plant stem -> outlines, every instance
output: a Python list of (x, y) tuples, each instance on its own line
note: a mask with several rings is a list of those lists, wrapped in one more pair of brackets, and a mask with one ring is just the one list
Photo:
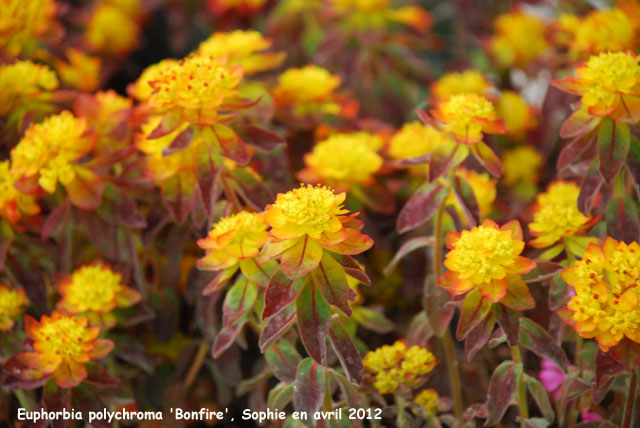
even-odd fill
[(399, 394), (395, 394), (395, 398), (397, 411), (396, 418), (396, 424), (398, 428), (406, 428), (407, 423), (405, 412), (406, 406), (406, 400)]
[(35, 410), (35, 403), (33, 397), (30, 396), (29, 393), (24, 390), (20, 389), (13, 390), (13, 392), (21, 407), (27, 411), (31, 411)]
[[(450, 388), (453, 401), (454, 414), (458, 424), (462, 423), (463, 403), (461, 388), (461, 383), (453, 338), (448, 328), (444, 331), (443, 342), (448, 371)], [(434, 236), (433, 272), (436, 280), (441, 276), (442, 261), (443, 221), (445, 207), (445, 203), (442, 203), (437, 212), (435, 217)]]
[(188, 390), (194, 381), (206, 357), (209, 347), (208, 341), (203, 340), (200, 345), (192, 363), (188, 371), (183, 383), (183, 393), (186, 394)]
[[(581, 378), (583, 374), (583, 360), (582, 356), (583, 338), (578, 335), (576, 342), (575, 359), (578, 370), (578, 378)], [(569, 427), (576, 423), (578, 417), (579, 411), (579, 404), (581, 397), (573, 401), (569, 415)]]
[(630, 428), (633, 426), (633, 422), (634, 404), (636, 400), (637, 391), (638, 383), (638, 373), (639, 369), (633, 371), (630, 381), (624, 410), (623, 418), (621, 428)]
[[(524, 371), (518, 381), (517, 389), (518, 399), (519, 414), (522, 419), (527, 419), (529, 416), (526, 393), (526, 386), (524, 380)], [(511, 346), (511, 349), (514, 363), (519, 364), (523, 364), (521, 353), (518, 345)], [(525, 427), (525, 423), (521, 422), (520, 426), (523, 428)]]

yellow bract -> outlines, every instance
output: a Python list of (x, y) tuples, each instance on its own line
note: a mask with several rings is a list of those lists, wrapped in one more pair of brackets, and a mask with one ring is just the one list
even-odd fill
[(152, 88), (151, 83), (162, 78), (162, 77), (167, 71), (172, 69), (178, 62), (176, 59), (164, 59), (158, 63), (148, 66), (141, 74), (136, 81), (127, 88), (129, 94), (141, 101), (145, 101), (149, 99), (154, 91), (153, 86)]
[(504, 152), (502, 159), (503, 173), (503, 180), (509, 185), (513, 185), (517, 183), (535, 184), (538, 180), (538, 171), (542, 163), (542, 156), (536, 150), (529, 146), (520, 146)]
[(596, 338), (603, 352), (617, 344), (625, 337), (640, 343), (640, 290), (638, 286), (640, 278), (640, 246), (635, 242), (628, 244), (608, 238), (602, 247), (591, 243), (581, 260), (563, 271), (562, 278), (575, 289), (575, 294), (566, 306), (569, 312), (567, 321), (575, 328), (578, 334), (585, 338)]
[(523, 67), (536, 59), (548, 49), (548, 44), (545, 38), (545, 26), (542, 20), (535, 16), (519, 12), (514, 12), (501, 15), (496, 19), (495, 24), (496, 33), (490, 42), (489, 49), (498, 62), (504, 67), (509, 67), (516, 66)]
[(0, 161), (0, 217), (6, 219), (11, 223), (17, 223), (23, 215), (29, 216), (38, 214), (40, 210), (33, 195), (24, 193), (18, 190), (14, 185), (17, 178), (15, 174), (10, 168), (9, 161)]
[(570, 50), (574, 57), (580, 58), (590, 54), (596, 54), (604, 52), (609, 52), (622, 51), (633, 48), (634, 42), (634, 31), (631, 22), (621, 10), (617, 9), (612, 9), (608, 10), (600, 10), (591, 12), (584, 19), (579, 21), (575, 28), (574, 38), (570, 44)]
[(69, 48), (66, 53), (69, 62), (60, 61), (56, 67), (63, 82), (71, 86), (87, 92), (95, 91), (100, 86), (100, 70), (102, 64), (100, 58), (88, 55), (77, 49)]
[(566, 236), (575, 234), (588, 227), (590, 219), (579, 211), (577, 205), (580, 187), (571, 182), (557, 181), (550, 184), (546, 192), (538, 195), (534, 209), (534, 217), (533, 222), (529, 224), (529, 229), (536, 238), (530, 242), (531, 246), (542, 248), (550, 246)]
[(4, 65), (0, 66), (0, 99), (2, 99), (2, 103), (0, 103), (0, 116), (7, 116), (17, 111), (22, 107), (33, 106), (46, 101), (51, 97), (48, 92), (58, 88), (59, 83), (55, 72), (45, 65), (41, 65), (28, 61), (19, 61), (13, 64)]
[(140, 299), (139, 294), (121, 283), (122, 278), (120, 274), (111, 270), (108, 266), (99, 263), (91, 265), (84, 266), (74, 271), (70, 278), (60, 283), (57, 287), (64, 298), (58, 303), (58, 307), (74, 314), (83, 314), (89, 312), (104, 314), (110, 312), (116, 307), (122, 307), (131, 306)]
[(485, 95), (492, 86), (482, 73), (476, 70), (469, 70), (458, 72), (451, 72), (444, 75), (431, 85), (430, 89), (432, 98), (434, 103), (447, 100), (452, 96), (467, 93), (473, 93), (479, 95)]
[(277, 239), (289, 239), (308, 235), (314, 239), (320, 239), (324, 232), (330, 234), (340, 231), (343, 227), (339, 217), (349, 211), (341, 207), (346, 197), (345, 193), (335, 194), (333, 190), (324, 186), (302, 186), (283, 194), (278, 194), (275, 203), (266, 207), (264, 220), (272, 227), (270, 234)]
[(18, 56), (21, 52), (26, 51), (33, 50), (36, 40), (49, 30), (53, 22), (57, 6), (54, 0), (0, 0), (0, 50), (4, 51), (13, 56)]
[(415, 399), (415, 403), (419, 405), (424, 411), (427, 415), (431, 415), (437, 413), (439, 406), (439, 396), (436, 390), (432, 389), (426, 389), (421, 391)]
[(589, 107), (609, 108), (617, 103), (620, 94), (640, 94), (640, 66), (637, 58), (630, 54), (622, 52), (607, 52), (599, 55), (590, 57), (585, 66), (579, 67), (576, 71), (584, 88), (582, 95), (582, 104)]
[(404, 341), (398, 341), (391, 345), (385, 345), (373, 351), (368, 352), (364, 357), (363, 362), (365, 369), (375, 375), (374, 386), (381, 394), (393, 393), (401, 384), (411, 388), (418, 386), (425, 376), (431, 372), (436, 364), (434, 356), (427, 350), (418, 346), (408, 347)]
[(220, 270), (233, 266), (241, 260), (256, 257), (267, 239), (267, 225), (260, 214), (243, 211), (236, 214), (223, 218), (214, 224), (207, 237), (198, 241), (198, 245), (206, 251), (206, 255), (198, 261), (198, 266), (203, 269)]
[(507, 134), (517, 137), (536, 127), (536, 120), (535, 115), (532, 109), (522, 97), (518, 93), (511, 91), (505, 91), (501, 93), (496, 105), (497, 116), (504, 119), (507, 130)]
[(304, 160), (308, 167), (308, 170), (303, 171), (303, 176), (313, 182), (321, 182), (332, 186), (349, 189), (353, 184), (365, 184), (371, 180), (374, 173), (378, 171), (382, 165), (383, 161), (376, 151), (382, 147), (382, 137), (364, 132), (357, 132), (348, 134), (341, 133), (332, 135), (327, 139), (316, 144), (311, 153), (305, 155)]
[(313, 113), (328, 113), (335, 114), (339, 113), (340, 108), (337, 104), (333, 102), (334, 92), (339, 86), (341, 82), (340, 77), (332, 74), (326, 69), (312, 65), (308, 65), (301, 68), (290, 68), (280, 75), (278, 85), (274, 88), (273, 93), (276, 100), (279, 105), (284, 107), (289, 106), (294, 106), (295, 113), (301, 115)]
[(483, 96), (472, 93), (463, 93), (465, 94), (454, 95), (447, 100), (439, 104), (436, 110), (432, 111), (435, 117), (444, 124), (444, 128), (459, 142), (466, 144), (473, 144), (481, 140), (483, 131), (494, 132), (495, 124), (498, 118), (493, 104)]
[(99, 51), (119, 55), (129, 52), (135, 48), (139, 40), (140, 28), (133, 16), (132, 16), (118, 6), (102, 2), (94, 12), (88, 24), (86, 36), (89, 43), (93, 48)]
[(10, 289), (4, 284), (0, 283), (0, 331), (5, 331), (10, 329), (14, 324), (13, 318), (20, 314), (26, 302), (26, 296), (22, 290), (14, 290)]
[(64, 111), (60, 114), (51, 116), (41, 123), (35, 124), (28, 128), (22, 140), (11, 152), (12, 166), (18, 177), (29, 177), (38, 176), (38, 182), (43, 189), (49, 193), (54, 193), (58, 181), (66, 185), (70, 183), (75, 177), (74, 165), (76, 161), (90, 150), (93, 143), (83, 136), (86, 130), (86, 120), (76, 118), (68, 111)]
[(201, 43), (197, 50), (200, 55), (210, 56), (215, 58), (222, 57), (226, 57), (228, 61), (228, 66), (241, 65), (245, 74), (251, 74), (279, 66), (285, 58), (286, 54), (282, 52), (278, 53), (260, 53), (270, 47), (273, 42), (269, 39), (265, 39), (258, 31), (248, 30), (237, 30), (230, 32), (217, 32)]

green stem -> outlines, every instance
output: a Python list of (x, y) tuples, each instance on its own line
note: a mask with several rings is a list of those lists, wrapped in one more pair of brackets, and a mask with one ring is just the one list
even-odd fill
[(399, 428), (403, 428), (407, 426), (407, 423), (405, 411), (407, 403), (405, 399), (399, 394), (395, 394), (395, 398), (397, 410), (396, 419), (396, 426)]
[(324, 403), (325, 411), (328, 412), (332, 411), (332, 402), (330, 386), (329, 379), (329, 369), (325, 359), (325, 373), (324, 377), (325, 383), (325, 390)]
[(639, 369), (633, 371), (630, 381), (624, 410), (623, 418), (621, 428), (630, 428), (633, 426), (633, 422), (634, 404), (636, 400), (637, 391), (638, 383), (638, 373)]
[[(517, 389), (519, 414), (522, 419), (528, 419), (529, 415), (527, 403), (526, 391), (526, 387), (524, 379), (524, 371), (518, 381)], [(523, 364), (521, 353), (518, 345), (511, 346), (511, 349), (514, 363), (519, 364)], [(523, 428), (526, 426), (524, 421), (519, 425)]]
[(186, 396), (186, 394), (194, 381), (203, 364), (205, 360), (210, 346), (206, 340), (202, 340), (192, 363), (185, 377), (183, 384), (183, 392)]
[(36, 407), (35, 402), (33, 398), (29, 393), (24, 390), (17, 389), (13, 391), (13, 392), (21, 407), (28, 411), (33, 411)]
[[(582, 337), (578, 335), (576, 340), (575, 361), (578, 368), (578, 377), (581, 378), (583, 374), (583, 359), (582, 355), (583, 339)], [(568, 426), (571, 426), (575, 424), (577, 420), (579, 412), (579, 405), (580, 397), (572, 403), (571, 409), (569, 415), (569, 421)]]

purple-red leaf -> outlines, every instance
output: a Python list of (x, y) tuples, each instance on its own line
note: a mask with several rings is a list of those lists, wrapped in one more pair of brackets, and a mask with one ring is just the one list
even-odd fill
[(397, 229), (400, 234), (417, 227), (426, 222), (432, 217), (444, 202), (449, 193), (448, 189), (436, 181), (434, 182), (426, 183), (419, 187), (399, 213), (397, 221)]
[(55, 208), (47, 217), (44, 222), (41, 231), (41, 239), (45, 240), (52, 236), (53, 233), (63, 224), (70, 214), (70, 208), (69, 199), (65, 199), (62, 203)]
[(502, 305), (493, 305), (496, 320), (506, 335), (507, 341), (511, 347), (519, 343), (519, 312)]
[(277, 148), (285, 145), (286, 141), (276, 133), (266, 129), (250, 124), (242, 135), (244, 140), (247, 144), (265, 152), (271, 152)]
[(301, 339), (309, 355), (318, 363), (323, 363), (326, 356), (326, 343), (325, 339), (331, 324), (331, 310), (329, 305), (313, 285), (307, 284), (296, 301), (297, 323)]
[(593, 204), (604, 181), (600, 169), (599, 161), (596, 157), (590, 165), (588, 169), (585, 177), (582, 183), (578, 200), (578, 209), (586, 215), (590, 214)]
[(364, 374), (364, 369), (361, 356), (348, 332), (335, 316), (330, 327), (329, 338), (331, 343), (349, 379), (359, 384)]
[[(61, 412), (65, 410), (71, 411), (71, 389), (65, 388), (60, 388), (52, 378), (45, 385), (43, 389), (43, 399), (44, 407), (47, 412)], [(51, 420), (52, 428), (63, 428), (67, 426), (68, 422), (62, 418), (55, 418)]]
[(345, 316), (350, 317), (352, 313), (348, 298), (349, 287), (344, 269), (328, 252), (324, 252), (321, 261), (316, 269), (311, 272), (311, 277), (314, 284), (329, 304), (335, 307), (342, 312)]
[(640, 226), (638, 218), (638, 210), (634, 201), (627, 197), (621, 198), (613, 198), (607, 206), (606, 215), (607, 235), (619, 241), (623, 241), (629, 244), (640, 239)]
[(484, 142), (480, 141), (472, 146), (471, 150), (475, 157), (490, 173), (496, 177), (500, 177), (502, 174), (502, 166), (500, 160), (493, 150)]
[(453, 180), (453, 193), (458, 204), (461, 208), (466, 218), (470, 228), (477, 226), (480, 220), (480, 212), (477, 200), (473, 191), (468, 181), (461, 177), (455, 176)]
[(189, 126), (177, 135), (171, 142), (169, 146), (164, 148), (162, 152), (162, 156), (168, 156), (185, 149), (189, 147), (195, 135), (194, 127)]
[(456, 333), (457, 340), (462, 341), (472, 329), (482, 322), (489, 313), (492, 306), (491, 302), (485, 300), (481, 294), (475, 288), (465, 296), (465, 297), (461, 307), (460, 317)]
[(558, 157), (556, 166), (558, 170), (560, 170), (575, 162), (589, 147), (594, 140), (594, 136), (591, 132), (590, 134), (584, 135), (577, 137), (568, 143), (561, 151)]
[(630, 133), (628, 125), (620, 122), (616, 122), (606, 116), (599, 125), (598, 140), (598, 146), (600, 165), (599, 169), (606, 183), (612, 183), (626, 159), (630, 146)]
[(271, 277), (268, 283), (264, 299), (265, 301), (262, 315), (262, 319), (265, 320), (278, 313), (284, 308), (297, 299), (303, 285), (307, 282), (305, 278), (289, 279), (279, 267)]
[(265, 351), (265, 359), (276, 377), (283, 382), (290, 384), (295, 381), (297, 367), (301, 360), (301, 358), (299, 354), (291, 343), (285, 340), (282, 340), (271, 346)]
[(563, 371), (567, 372), (569, 364), (566, 354), (557, 342), (550, 336), (548, 332), (532, 320), (524, 317), (520, 319), (520, 344), (534, 353), (541, 358), (549, 360), (553, 362), (560, 367)]
[(501, 421), (503, 416), (510, 404), (516, 391), (517, 382), (522, 373), (522, 364), (516, 364), (512, 361), (508, 360), (501, 363), (495, 370), (492, 375), (489, 383), (487, 401), (487, 418), (485, 422), (485, 426), (490, 426), (495, 425)]
[(429, 237), (416, 237), (418, 238), (413, 238), (403, 243), (389, 264), (385, 267), (384, 272), (385, 275), (389, 275), (397, 265), (402, 258), (411, 252), (424, 247), (428, 246), (432, 246), (434, 242), (433, 238)]
[(292, 303), (284, 308), (269, 319), (262, 332), (259, 339), (259, 346), (262, 352), (284, 334), (292, 325), (296, 317), (295, 305)]
[(318, 420), (313, 418), (313, 414), (321, 408), (323, 402), (325, 391), (325, 368), (314, 361), (309, 357), (299, 364), (297, 370), (294, 403), (295, 410), (299, 412), (305, 412), (309, 417), (309, 421), (314, 428)]
[(492, 312), (488, 315), (477, 326), (470, 330), (466, 336), (464, 344), (467, 360), (471, 361), (475, 353), (481, 349), (487, 342), (491, 336), (495, 326), (495, 317)]
[(540, 261), (536, 260), (536, 267), (529, 272), (522, 275), (522, 279), (523, 279), (525, 283), (530, 283), (539, 282), (552, 277), (563, 269), (562, 265), (555, 263), (547, 261)]

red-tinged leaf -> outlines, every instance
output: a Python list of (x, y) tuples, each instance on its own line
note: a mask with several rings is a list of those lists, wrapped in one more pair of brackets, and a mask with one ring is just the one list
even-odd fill
[[(72, 394), (72, 407), (75, 411), (79, 411), (82, 415), (83, 420), (88, 424), (89, 412), (104, 412), (104, 409), (109, 407), (107, 403), (103, 400), (105, 389), (104, 387), (98, 389), (89, 385), (83, 384), (73, 389)], [(108, 422), (108, 419), (100, 419), (96, 418), (90, 424), (95, 428), (112, 428), (113, 424)]]
[(619, 241), (623, 241), (629, 244), (640, 239), (640, 226), (638, 218), (638, 210), (635, 202), (631, 199), (627, 197), (621, 198), (613, 198), (607, 206), (606, 215), (607, 235)]
[(470, 228), (477, 226), (480, 221), (480, 212), (477, 200), (469, 182), (461, 177), (455, 176), (453, 180), (453, 188), (452, 188), (456, 201), (461, 208), (466, 218)]
[(58, 386), (62, 388), (72, 388), (78, 386), (87, 378), (88, 374), (83, 364), (74, 362), (75, 363), (64, 363), (60, 364), (54, 373), (55, 380)]
[(446, 145), (438, 146), (431, 154), (429, 161), (429, 181), (431, 182), (436, 181), (437, 178), (443, 175), (452, 168), (462, 163), (468, 156), (470, 151), (468, 146), (460, 144), (451, 145), (447, 144)]
[(488, 411), (486, 403), (476, 403), (466, 408), (463, 414), (463, 420), (471, 420), (475, 418), (479, 418), (484, 419), (487, 417)]
[(297, 323), (301, 339), (309, 355), (318, 363), (323, 363), (326, 356), (326, 344), (325, 339), (331, 324), (331, 309), (320, 293), (311, 284), (307, 284), (296, 301)]
[(165, 147), (162, 151), (162, 156), (168, 156), (185, 149), (189, 147), (193, 140), (195, 135), (195, 130), (193, 126), (189, 126), (177, 135), (171, 142), (168, 147)]
[(423, 303), (430, 325), (435, 335), (439, 337), (443, 337), (444, 333), (448, 328), (455, 311), (455, 306), (446, 304), (451, 301), (451, 296), (447, 291), (436, 285), (432, 275), (427, 280)]
[(604, 181), (604, 180), (600, 171), (599, 161), (596, 157), (590, 165), (581, 185), (578, 201), (578, 209), (587, 216), (590, 213), (599, 191)]
[[(203, 288), (202, 293), (204, 296), (211, 294), (226, 284), (230, 280), (237, 270), (237, 267), (233, 266), (235, 267), (225, 269), (218, 272), (215, 275)], [(199, 269), (202, 267), (198, 265)]]
[(625, 371), (625, 366), (606, 353), (599, 350), (595, 359), (595, 382), (593, 386), (593, 394), (594, 400), (597, 404), (603, 399), (611, 387), (617, 375)]
[(228, 291), (225, 297), (223, 308), (223, 322), (224, 326), (229, 326), (252, 309), (258, 294), (258, 288), (256, 284), (242, 277), (240, 277)]
[(295, 388), (295, 383), (289, 385), (281, 383), (270, 389), (267, 400), (267, 407), (273, 409), (284, 409), (287, 405), (293, 401)]
[(364, 368), (361, 356), (348, 332), (336, 316), (334, 316), (329, 333), (329, 338), (338, 358), (348, 377), (353, 382), (360, 383), (364, 374)]
[(354, 321), (366, 329), (367, 329), (380, 334), (386, 334), (394, 330), (394, 323), (377, 311), (366, 307), (357, 305), (353, 309), (353, 313), (352, 317)]
[[(67, 410), (69, 413), (71, 410), (71, 390), (69, 389), (59, 388), (53, 379), (50, 379), (45, 385), (43, 389), (43, 401), (44, 407), (47, 412), (55, 412)], [(62, 418), (55, 418), (51, 420), (51, 428), (66, 428), (69, 422)]]
[(100, 252), (106, 260), (117, 260), (118, 256), (118, 249), (116, 241), (116, 237), (117, 231), (115, 226), (104, 219), (98, 212), (80, 211), (76, 211), (76, 216), (85, 227), (87, 233), (91, 241)]
[(284, 308), (296, 300), (307, 280), (305, 278), (289, 279), (279, 267), (271, 277), (267, 286), (264, 299), (264, 306), (262, 315), (262, 319), (265, 320), (279, 313)]
[(640, 142), (637, 137), (631, 135), (630, 142), (629, 156), (627, 158), (627, 167), (633, 178), (636, 188), (637, 193), (640, 188)]
[(231, 346), (236, 338), (239, 334), (246, 323), (248, 318), (247, 314), (246, 314), (238, 319), (233, 323), (224, 327), (217, 335), (213, 344), (211, 353), (213, 358), (218, 358)]
[(86, 210), (93, 210), (99, 206), (104, 188), (104, 182), (97, 174), (90, 170), (79, 166), (74, 166), (75, 177), (71, 182), (65, 185), (68, 195), (73, 205)]
[(422, 165), (430, 162), (432, 156), (431, 153), (419, 156), (410, 158), (405, 158), (394, 161), (392, 165), (398, 168), (412, 167), (413, 166)]
[(93, 346), (88, 353), (89, 358), (93, 360), (98, 360), (103, 358), (110, 353), (114, 346), (114, 344), (111, 340), (98, 338), (94, 341)]
[(535, 302), (529, 291), (527, 285), (519, 275), (508, 275), (508, 283), (507, 292), (500, 302), (506, 306), (512, 309), (521, 311), (531, 309), (535, 306)]
[(491, 312), (477, 326), (470, 330), (465, 339), (464, 343), (466, 356), (468, 361), (471, 361), (476, 352), (478, 352), (488, 341), (494, 329), (496, 321), (493, 313)]
[(617, 345), (609, 349), (609, 354), (617, 361), (624, 365), (624, 366), (628, 371), (632, 371), (640, 366), (640, 344), (634, 342), (624, 337)]
[(605, 420), (600, 420), (596, 421), (593, 421), (581, 422), (573, 425), (569, 428), (619, 428), (617, 427), (619, 426), (612, 422)]
[(8, 387), (18, 389), (33, 389), (41, 387), (46, 382), (50, 375), (41, 372), (35, 369), (30, 368), (26, 353), (20, 353), (13, 356), (6, 361), (2, 367), (7, 375), (3, 378), (2, 385)]
[(456, 333), (457, 340), (462, 341), (472, 329), (482, 322), (489, 313), (493, 304), (484, 299), (477, 289), (472, 289), (465, 297), (462, 303), (460, 317)]
[(608, 184), (612, 183), (623, 164), (628, 154), (630, 146), (630, 133), (628, 125), (619, 122), (615, 122), (610, 118), (603, 118), (599, 127), (598, 140), (598, 145), (600, 165), (600, 171), (606, 183)]
[(56, 230), (68, 220), (70, 219), (71, 214), (69, 200), (65, 199), (62, 203), (55, 208), (47, 217), (43, 224), (41, 231), (41, 239), (46, 240), (50, 238)]
[(230, 137), (229, 136), (222, 138), (219, 137), (219, 141), (223, 151), (223, 155), (227, 158), (234, 161), (240, 165), (246, 165), (249, 161), (251, 157), (246, 145), (236, 134)]
[(573, 164), (589, 148), (595, 139), (593, 133), (589, 133), (575, 138), (566, 145), (564, 147), (559, 154), (556, 166), (558, 170), (563, 169), (569, 165)]
[(117, 378), (110, 375), (107, 370), (103, 365), (92, 362), (88, 362), (84, 364), (88, 374), (86, 381), (97, 385), (101, 385), (105, 386), (110, 385), (116, 385), (120, 384), (120, 379)]
[(335, 307), (348, 317), (350, 317), (352, 313), (348, 298), (348, 293), (349, 287), (344, 269), (328, 252), (324, 252), (321, 261), (316, 269), (311, 272), (311, 277), (314, 284), (329, 304)]
[(489, 146), (485, 142), (480, 141), (472, 146), (471, 150), (475, 157), (490, 173), (496, 177), (500, 177), (502, 174), (502, 166), (499, 158)]
[(518, 416), (515, 421), (524, 424), (524, 428), (548, 428), (551, 424), (547, 419), (543, 418), (528, 418), (524, 419)]
[(240, 261), (240, 268), (244, 276), (255, 284), (265, 288), (268, 286), (270, 279), (278, 268), (278, 265), (276, 261), (272, 260), (267, 261), (261, 265), (257, 261), (254, 257), (250, 259), (244, 259)]
[(523, 279), (525, 283), (533, 283), (542, 281), (550, 278), (559, 273), (563, 268), (563, 266), (559, 264), (547, 261), (540, 261), (536, 260), (536, 267), (528, 273), (522, 275), (522, 279)]
[(520, 344), (534, 353), (541, 358), (549, 360), (553, 362), (564, 371), (568, 372), (569, 362), (565, 352), (559, 344), (550, 336), (548, 332), (532, 320), (524, 317), (520, 319)]
[(588, 113), (587, 109), (581, 108), (572, 113), (564, 122), (559, 132), (560, 137), (566, 139), (577, 137), (581, 137), (589, 133), (595, 129), (599, 125), (601, 118), (592, 115)]
[(397, 221), (397, 229), (399, 233), (403, 233), (407, 231), (415, 228), (427, 222), (436, 212), (443, 203), (449, 194), (449, 190), (441, 184), (437, 182), (426, 183), (419, 187), (399, 213)]
[(390, 263), (385, 267), (384, 272), (385, 275), (389, 275), (395, 268), (401, 259), (411, 252), (423, 247), (432, 246), (434, 242), (433, 238), (429, 237), (418, 237), (409, 240), (403, 243), (400, 247), (398, 251), (394, 256)]
[(145, 217), (138, 209), (135, 200), (124, 192), (119, 192), (118, 199), (114, 204), (113, 220), (123, 226), (136, 229), (146, 228), (147, 224)]
[(305, 275), (318, 267), (323, 254), (323, 248), (307, 235), (303, 236), (305, 237), (300, 238), (294, 246), (286, 250), (282, 253), (281, 262), (282, 271), (291, 279), (295, 279)]
[(174, 131), (182, 121), (182, 116), (179, 109), (177, 108), (164, 114), (159, 124), (150, 134), (147, 138), (150, 139), (154, 139), (162, 137)]
[(330, 251), (342, 255), (357, 255), (369, 249), (373, 244), (373, 240), (368, 236), (360, 232), (356, 229), (349, 228), (347, 231), (347, 239), (337, 244), (327, 248)]
[(290, 384), (295, 381), (297, 368), (302, 359), (299, 354), (291, 343), (285, 340), (281, 340), (267, 349), (265, 353), (265, 359), (276, 377), (283, 382)]
[(270, 204), (275, 200), (275, 196), (269, 187), (262, 181), (258, 179), (248, 170), (244, 168), (237, 168), (230, 172), (230, 173), (234, 180), (236, 190), (243, 201), (258, 211), (262, 211), (266, 205)]
[(358, 198), (373, 212), (384, 214), (393, 214), (396, 210), (396, 204), (394, 195), (386, 186), (374, 181), (374, 182), (365, 186), (359, 186), (357, 192)]
[(527, 389), (532, 397), (533, 397), (544, 418), (551, 424), (555, 418), (555, 413), (548, 393), (540, 381), (532, 376), (524, 375)]
[(507, 341), (511, 347), (519, 343), (519, 320), (520, 316), (519, 312), (502, 305), (494, 305), (493, 307), (496, 320), (506, 335)]
[(511, 403), (515, 393), (518, 379), (522, 374), (522, 364), (516, 364), (512, 361), (508, 360), (502, 362), (495, 370), (492, 375), (489, 383), (487, 401), (487, 417), (485, 422), (485, 426), (492, 426), (502, 421), (504, 414)]
[(558, 402), (565, 402), (573, 400), (585, 394), (590, 391), (591, 387), (590, 383), (578, 377), (578, 371), (572, 371), (567, 374), (561, 387), (556, 393)]
[(276, 314), (270, 318), (263, 329), (259, 339), (259, 347), (264, 354), (266, 348), (268, 347), (281, 337), (292, 326), (296, 316), (295, 304), (292, 303), (284, 308)]
[(308, 358), (299, 363), (297, 370), (294, 403), (295, 410), (299, 412), (305, 412), (309, 417), (309, 421), (314, 428), (318, 420), (313, 418), (313, 414), (322, 407), (325, 391), (325, 368), (314, 361), (310, 358)]
[(264, 152), (271, 152), (277, 148), (286, 145), (286, 141), (284, 139), (274, 132), (254, 125), (249, 125), (242, 135), (244, 141), (255, 148)]

